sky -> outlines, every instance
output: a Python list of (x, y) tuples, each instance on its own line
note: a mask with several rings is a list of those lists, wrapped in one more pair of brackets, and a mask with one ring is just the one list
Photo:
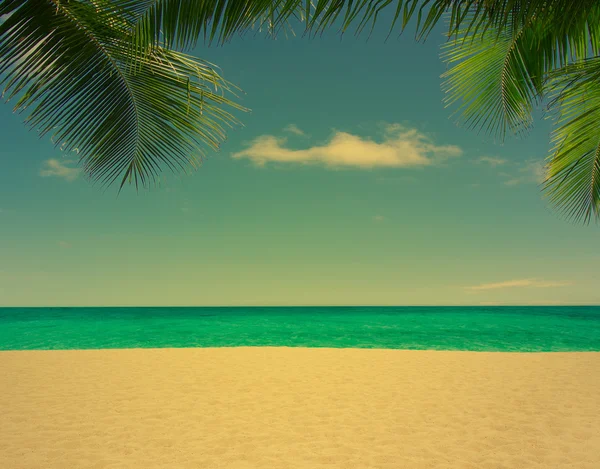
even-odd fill
[(223, 76), (245, 90), (240, 102), (253, 112), (238, 115), (245, 125), (232, 130), (219, 153), (212, 152), (198, 171), (186, 176), (166, 175), (161, 187), (136, 193), (133, 189), (104, 191), (81, 178), (72, 157), (26, 128), (9, 103), (0, 107), (0, 306), (223, 305), (399, 305), (600, 304), (599, 227), (571, 224), (550, 208), (539, 187), (544, 158), (548, 155), (551, 122), (538, 117), (534, 130), (525, 138), (510, 137), (500, 145), (484, 135), (456, 125), (444, 103), (440, 76), (446, 68), (439, 55), (443, 37), (436, 31), (425, 44), (415, 43), (410, 34), (384, 41), (387, 31), (384, 21), (371, 38), (329, 33), (312, 39), (300, 36), (273, 40), (259, 34), (237, 38), (223, 47), (198, 46), (192, 54), (220, 65)]

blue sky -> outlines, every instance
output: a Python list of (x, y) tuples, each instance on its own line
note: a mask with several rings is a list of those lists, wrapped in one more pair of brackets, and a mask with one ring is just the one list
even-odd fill
[(386, 31), (384, 26), (369, 39), (328, 34), (315, 38), (270, 39), (249, 35), (222, 47), (198, 47), (192, 53), (219, 65), (225, 77), (245, 90), (241, 102), (253, 112), (239, 115), (245, 126), (231, 131), (220, 153), (212, 153), (201, 168), (190, 176), (166, 176), (162, 187), (148, 191), (103, 192), (80, 178), (72, 159), (26, 129), (9, 104), (0, 107), (0, 305), (199, 305), (384, 304), (600, 304), (598, 226), (571, 225), (549, 209), (539, 189), (540, 169), (549, 148), (550, 122), (538, 119), (532, 133), (525, 139), (509, 138), (502, 146), (475, 132), (455, 125), (443, 103), (440, 75), (446, 68), (438, 56), (443, 37), (436, 33), (424, 44), (415, 44), (409, 35), (384, 42)]

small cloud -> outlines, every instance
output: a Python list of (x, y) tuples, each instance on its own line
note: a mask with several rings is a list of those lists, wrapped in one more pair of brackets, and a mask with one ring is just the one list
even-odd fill
[(512, 280), (495, 283), (490, 283), (464, 287), (466, 290), (477, 291), (511, 288), (521, 288), (525, 287), (542, 288), (551, 288), (572, 285), (572, 282), (556, 281), (549, 281), (534, 279), (521, 279), (517, 280)]
[(58, 242), (58, 245), (62, 248), (67, 249), (71, 247), (71, 244), (65, 241), (62, 241), (62, 240)]
[(50, 159), (45, 161), (43, 167), (40, 172), (41, 177), (60, 177), (68, 181), (74, 181), (79, 175), (82, 169), (78, 168), (69, 166), (68, 165), (74, 162), (71, 160), (66, 160), (62, 162), (56, 159)]
[(543, 161), (537, 160), (529, 160), (519, 165), (516, 173), (511, 174), (505, 173), (501, 173), (501, 176), (509, 178), (503, 182), (508, 186), (513, 186), (521, 184), (532, 183), (540, 184), (544, 182), (546, 176), (545, 173), (545, 165)]
[(507, 163), (507, 160), (502, 158), (485, 156), (475, 160), (479, 163), (485, 163), (493, 167), (495, 167), (503, 165)]
[(377, 222), (381, 222), (385, 220), (385, 217), (381, 215), (377, 215), (373, 216), (373, 221)]
[(417, 167), (430, 166), (452, 157), (461, 156), (462, 150), (454, 145), (436, 145), (430, 138), (413, 128), (408, 128), (398, 124), (393, 124), (386, 127), (383, 140), (379, 142), (345, 132), (336, 131), (327, 143), (297, 150), (286, 147), (286, 139), (268, 135), (257, 137), (248, 148), (232, 155), (236, 159), (247, 158), (261, 166), (269, 162), (309, 164), (320, 164), (330, 167), (351, 167), (365, 169), (380, 167)]
[(184, 212), (188, 212), (189, 210), (189, 208), (187, 207), (182, 207), (181, 206), (180, 211)]
[(304, 131), (300, 129), (297, 125), (293, 124), (288, 124), (283, 130), (290, 133), (301, 136), (305, 136), (306, 135)]

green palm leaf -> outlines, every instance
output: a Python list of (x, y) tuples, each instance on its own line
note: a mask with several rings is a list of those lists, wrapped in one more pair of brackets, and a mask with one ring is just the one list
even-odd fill
[(598, 187), (594, 153), (596, 134), (592, 125), (594, 117), (600, 117), (600, 100), (595, 102), (591, 99), (594, 79), (593, 61), (585, 61), (586, 57), (600, 54), (600, 4), (588, 9), (586, 17), (571, 18), (565, 25), (565, 18), (548, 15), (542, 19), (533, 18), (518, 30), (509, 23), (500, 31), (489, 26), (485, 32), (474, 32), (459, 35), (445, 46), (443, 56), (452, 67), (444, 74), (448, 105), (458, 104), (459, 119), (472, 127), (480, 128), (503, 139), (507, 131), (518, 134), (528, 130), (533, 123), (532, 114), (535, 104), (540, 102), (550, 93), (556, 97), (550, 102), (549, 109), (559, 107), (561, 116), (553, 136), (556, 145), (548, 169), (546, 189), (553, 203), (569, 212), (569, 216), (587, 221), (594, 215), (598, 218)]
[(0, 6), (0, 16), (5, 17), (0, 27), (0, 73), (4, 74), (4, 95), (8, 100), (16, 99), (15, 111), (27, 113), (26, 123), (39, 131), (40, 135), (50, 134), (54, 142), (65, 151), (77, 151), (86, 174), (93, 180), (106, 184), (120, 179), (122, 187), (128, 180), (143, 187), (155, 182), (163, 169), (179, 171), (198, 166), (206, 147), (217, 148), (225, 136), (225, 128), (235, 123), (236, 119), (222, 107), (227, 106), (243, 109), (224, 96), (232, 87), (218, 75), (214, 66), (183, 54), (156, 47), (142, 59), (132, 48), (131, 30), (136, 16), (125, 1), (119, 4), (120, 14), (115, 14), (115, 3), (106, 1), (6, 0)]
[(548, 167), (548, 176), (545, 186), (552, 203), (562, 210), (570, 217), (588, 222), (594, 217), (600, 220), (600, 57), (570, 65), (557, 71), (552, 76), (551, 84), (555, 92), (553, 103), (558, 108), (559, 116), (552, 138), (555, 145)]
[(457, 112), (461, 114), (460, 120), (473, 127), (479, 127), (503, 139), (507, 130), (517, 133), (527, 130), (531, 126), (533, 103), (540, 93), (540, 80), (531, 74), (532, 63), (530, 51), (532, 46), (531, 30), (521, 29), (516, 35), (509, 31), (499, 32), (489, 29), (486, 33), (474, 35), (461, 35), (446, 45), (443, 57), (452, 67), (442, 76), (445, 80), (444, 86), (447, 96), (445, 100), (448, 105), (460, 103)]
[(530, 23), (533, 18), (543, 22), (552, 18), (563, 18), (559, 26), (568, 28), (571, 20), (586, 17), (597, 5), (597, 0), (380, 0), (142, 0), (133, 2), (138, 19), (136, 27), (136, 42), (138, 46), (150, 44), (165, 44), (169, 47), (185, 48), (193, 46), (199, 38), (209, 41), (227, 42), (234, 34), (243, 33), (252, 28), (264, 29), (273, 34), (286, 25), (291, 18), (303, 21), (307, 30), (318, 33), (336, 24), (342, 33), (355, 25), (357, 35), (369, 26), (373, 28), (383, 11), (391, 11), (390, 33), (396, 26), (402, 32), (412, 19), (416, 19), (416, 34), (418, 39), (424, 39), (445, 15), (449, 18), (448, 35), (456, 34), (460, 30), (469, 34), (493, 29), (499, 33), (504, 32), (509, 24), (514, 29)]
[(532, 17), (526, 25), (516, 26), (509, 22), (501, 29), (489, 26), (485, 31), (461, 33), (446, 44), (442, 56), (452, 67), (444, 74), (447, 105), (459, 104), (460, 119), (471, 126), (481, 128), (503, 139), (507, 131), (518, 134), (528, 130), (533, 123), (532, 112), (535, 104), (544, 98), (546, 80), (550, 72), (565, 65), (570, 61), (585, 58), (591, 52), (596, 54), (600, 47), (600, 4), (592, 9), (588, 9), (586, 17), (579, 17), (565, 25), (563, 18), (549, 15), (542, 19)]
[(149, 0), (139, 0), (135, 5), (136, 24), (133, 30), (136, 46), (143, 49), (148, 45), (152, 45), (183, 49), (193, 47), (201, 37), (208, 43), (216, 39), (221, 43), (226, 42), (235, 34), (241, 34), (252, 28), (265, 29), (273, 35), (287, 24), (288, 18), (295, 16), (302, 19), (303, 10), (299, 6), (302, 0)]

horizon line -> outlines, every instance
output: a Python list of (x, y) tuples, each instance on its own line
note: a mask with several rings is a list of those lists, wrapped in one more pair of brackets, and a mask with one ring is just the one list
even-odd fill
[(32, 309), (37, 308), (314, 308), (319, 307), (342, 308), (359, 308), (363, 307), (378, 308), (387, 308), (396, 307), (400, 308), (415, 307), (483, 307), (487, 308), (506, 307), (600, 307), (600, 304), (593, 303), (553, 304), (529, 304), (508, 303), (504, 304), (407, 304), (403, 305), (399, 304), (384, 304), (378, 305), (360, 304), (352, 305), (334, 304), (330, 305), (326, 304), (309, 304), (303, 305), (299, 304), (291, 305), (217, 305), (49, 305), (39, 306), (24, 305), (0, 306), (0, 309), (17, 308), (28, 308)]

